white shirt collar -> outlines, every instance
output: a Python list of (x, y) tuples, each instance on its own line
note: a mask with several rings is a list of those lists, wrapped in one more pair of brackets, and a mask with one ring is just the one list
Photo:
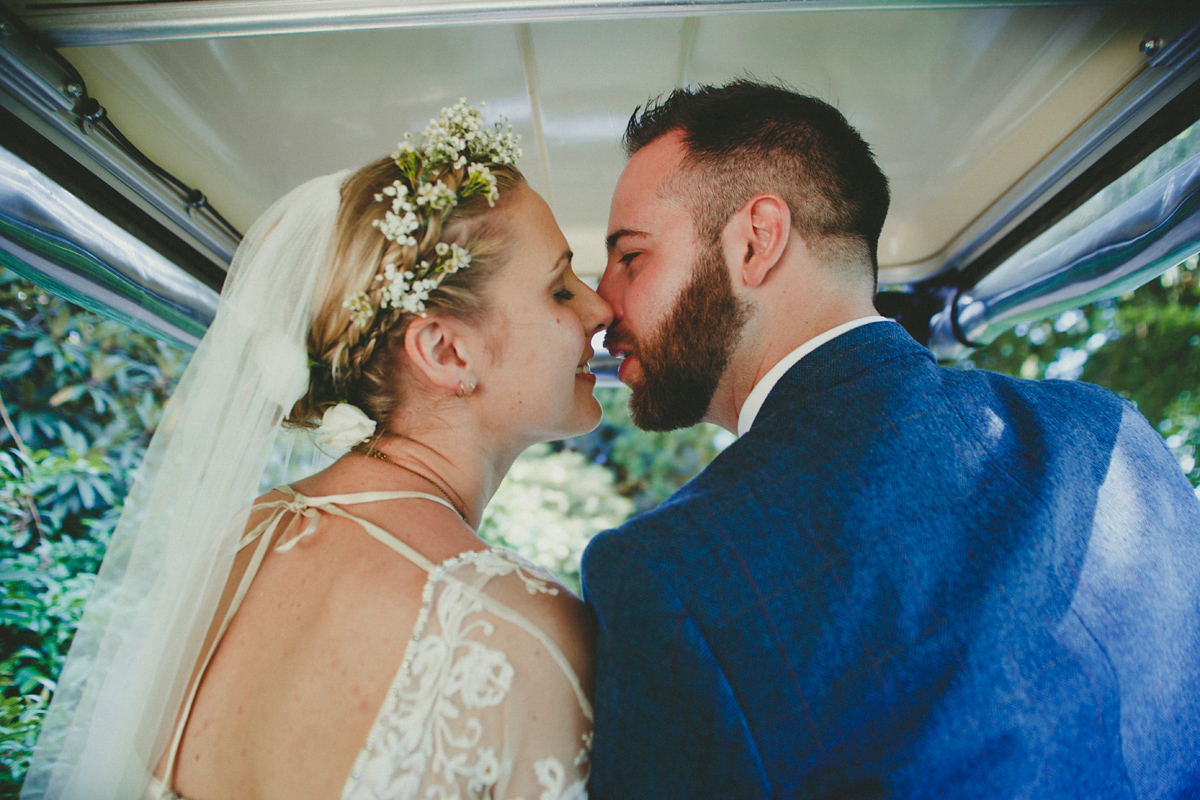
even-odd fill
[(849, 331), (866, 324), (889, 320), (882, 316), (874, 315), (856, 319), (839, 325), (820, 334), (807, 341), (782, 358), (761, 378), (748, 395), (739, 413), (737, 428), (738, 437), (744, 435), (751, 427), (757, 415), (770, 392), (782, 376), (803, 357), (829, 341)]

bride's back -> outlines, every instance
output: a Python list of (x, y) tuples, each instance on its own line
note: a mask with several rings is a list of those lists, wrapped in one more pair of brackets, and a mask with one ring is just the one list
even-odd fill
[[(285, 510), (271, 546), (203, 675), (181, 742), (171, 787), (182, 796), (194, 800), (213, 798), (333, 798), (340, 797), (390, 692), (401, 683), (398, 676), (429, 593), (427, 569), (369, 534), (360, 523), (328, 512), (307, 516)], [(340, 508), (387, 531), (435, 566), (486, 547), (450, 509), (420, 498), (361, 503)], [(501, 577), (486, 588), (487, 595), (543, 631), (578, 676), (588, 670), (582, 604), (565, 592), (533, 592), (520, 581)], [(548, 668), (561, 673), (551, 658), (539, 668), (512, 663), (536, 657), (544, 645), (492, 613), (490, 645), (519, 672)], [(251, 543), (240, 552), (217, 618), (222, 619), (256, 548)], [(316, 476), (296, 486), (302, 495), (314, 498), (332, 493), (342, 481)], [(276, 547), (295, 538), (314, 517), (317, 526), (282, 553)], [(286, 502), (293, 498), (277, 490), (260, 500)], [(250, 520), (250, 529), (272, 512), (263, 509)], [(436, 627), (424, 630), (428, 642)]]

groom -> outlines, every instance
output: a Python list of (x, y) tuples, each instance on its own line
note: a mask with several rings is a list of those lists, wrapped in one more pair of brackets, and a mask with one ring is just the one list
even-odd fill
[(1128, 403), (1093, 385), (1058, 381), (1028, 382), (988, 373), (943, 368), (898, 325), (875, 314), (876, 248), (889, 201), (887, 185), (866, 144), (833, 107), (773, 86), (742, 82), (676, 92), (632, 118), (625, 140), (630, 157), (611, 202), (609, 261), (598, 291), (615, 309), (606, 346), (624, 358), (618, 376), (632, 388), (631, 413), (643, 428), (666, 431), (708, 419), (741, 437), (661, 507), (594, 539), (583, 558), (584, 592), (598, 620), (592, 787), (596, 798), (1184, 798), (1200, 794), (1200, 504), (1160, 437)]

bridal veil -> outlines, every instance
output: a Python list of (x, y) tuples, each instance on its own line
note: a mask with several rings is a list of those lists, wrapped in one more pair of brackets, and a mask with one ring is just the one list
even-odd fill
[(126, 800), (141, 796), (164, 747), (228, 575), (254, 497), (283, 418), (307, 386), (306, 335), (330, 253), (345, 172), (308, 181), (273, 204), (251, 228), (233, 259), (214, 321), (191, 360), (167, 407), (128, 497), (48, 711), (21, 797), (25, 800)]

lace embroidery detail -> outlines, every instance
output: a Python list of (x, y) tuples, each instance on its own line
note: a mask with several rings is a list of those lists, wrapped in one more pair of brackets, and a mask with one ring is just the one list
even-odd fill
[(480, 574), (495, 577), (515, 574), (520, 578), (531, 595), (541, 593), (557, 595), (559, 590), (551, 584), (554, 579), (547, 570), (526, 561), (513, 552), (500, 549), (491, 549), (482, 554), (475, 562), (475, 568)]
[(552, 756), (535, 762), (534, 767), (538, 781), (544, 790), (539, 796), (537, 800), (586, 800), (587, 796), (585, 782), (581, 777), (567, 786), (567, 772), (560, 761)]
[[(504, 651), (484, 644), (497, 630), (479, 591), (450, 573), (466, 564), (484, 578), (517, 575), (529, 593), (558, 594), (550, 574), (506, 551), (488, 550), (468, 553), (445, 562), (430, 575), (423, 590), (422, 604), (405, 657), (342, 795), (343, 799), (358, 798), (427, 798), (431, 800), (464, 800), (460, 786), (473, 798), (491, 797), (497, 786), (508, 781), (515, 766), (483, 741), (486, 727), (479, 715), (502, 704), (512, 687), (515, 671)], [(580, 775), (580, 765), (587, 763), (589, 734), (584, 734), (584, 746), (570, 771), (553, 755), (535, 762), (532, 769), (542, 791), (536, 800), (586, 800), (585, 776), (568, 783), (571, 774)]]

